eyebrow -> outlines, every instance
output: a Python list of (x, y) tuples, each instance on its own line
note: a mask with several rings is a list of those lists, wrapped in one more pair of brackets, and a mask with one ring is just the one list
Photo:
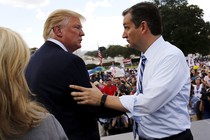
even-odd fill
[(79, 24), (75, 24), (75, 25), (72, 26), (75, 27), (83, 28), (83, 26)]

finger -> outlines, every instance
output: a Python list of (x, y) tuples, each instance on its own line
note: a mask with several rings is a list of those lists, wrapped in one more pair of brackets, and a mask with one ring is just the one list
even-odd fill
[(84, 98), (82, 97), (74, 97), (74, 100), (79, 101), (83, 101)]
[(71, 95), (75, 97), (78, 97), (82, 95), (80, 92), (71, 92)]
[(86, 101), (80, 100), (82, 101), (77, 101), (77, 104), (87, 104), (87, 101)]
[(70, 88), (82, 91), (85, 91), (87, 88), (76, 85), (69, 85)]
[(78, 99), (80, 98), (78, 97), (73, 97), (74, 100), (78, 101), (80, 101)]
[(90, 85), (91, 83), (92, 87), (96, 87), (91, 81)]

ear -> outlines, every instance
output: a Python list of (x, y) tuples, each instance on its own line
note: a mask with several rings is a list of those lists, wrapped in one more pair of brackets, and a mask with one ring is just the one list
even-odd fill
[(149, 30), (148, 25), (146, 21), (142, 21), (140, 26), (142, 33), (145, 33)]
[(54, 34), (58, 37), (62, 37), (63, 35), (61, 29), (61, 27), (59, 26), (55, 26), (53, 29)]

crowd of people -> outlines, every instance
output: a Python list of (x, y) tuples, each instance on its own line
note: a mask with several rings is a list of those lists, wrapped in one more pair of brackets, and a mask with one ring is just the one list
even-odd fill
[(195, 114), (196, 116), (195, 120), (207, 119), (210, 118), (210, 69), (208, 65), (209, 60), (208, 62), (208, 60), (204, 62), (201, 62), (203, 61), (196, 63), (196, 65), (190, 67), (191, 75), (191, 93), (190, 100), (189, 104), (190, 114)]
[[(109, 85), (113, 85), (115, 86), (111, 88), (115, 91), (114, 92), (118, 91), (117, 93), (120, 95), (119, 92), (120, 91), (122, 95), (125, 95), (134, 94), (136, 90), (136, 86), (137, 78), (136, 80), (137, 75), (137, 71), (136, 68), (127, 68), (125, 71), (125, 72), (124, 76), (119, 77), (115, 77), (112, 73), (113, 72), (103, 72), (105, 71), (97, 72), (95, 73), (90, 75), (90, 81), (99, 87), (99, 88), (102, 92), (106, 92), (109, 95), (114, 95), (114, 93), (108, 93), (111, 91), (107, 91), (107, 84)], [(119, 88), (117, 91), (116, 84)]]
[[(112, 72), (103, 72), (105, 71), (97, 72), (95, 73), (90, 75), (90, 81), (96, 86), (105, 94), (113, 96), (132, 95), (136, 92), (136, 83), (137, 71), (135, 68), (131, 69), (127, 68), (125, 71), (125, 75), (122, 77), (115, 77), (113, 73), (112, 75)], [(99, 121), (100, 135), (100, 136), (104, 136), (128, 132), (132, 131), (132, 127), (133, 123), (131, 118), (130, 118), (125, 114), (124, 114), (111, 118), (99, 118), (98, 123)]]

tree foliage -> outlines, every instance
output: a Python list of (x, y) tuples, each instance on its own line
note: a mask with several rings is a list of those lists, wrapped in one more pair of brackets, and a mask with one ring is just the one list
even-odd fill
[[(131, 55), (139, 55), (140, 53), (140, 52), (131, 48), (120, 46), (122, 45), (109, 45), (107, 49), (104, 47), (99, 47), (99, 49), (101, 52), (103, 58), (107, 58), (108, 56), (110, 57), (123, 56), (125, 58), (130, 58)], [(98, 55), (98, 51), (88, 51), (85, 55), (91, 56), (93, 57), (97, 57)]]
[(210, 52), (210, 41), (209, 37), (210, 33), (210, 26), (209, 22), (205, 22), (203, 19), (203, 10), (201, 9), (196, 5), (188, 5), (187, 1), (183, 0), (163, 0), (165, 1), (161, 3), (160, 7), (160, 11), (162, 16), (163, 26), (163, 37), (168, 41), (175, 45), (183, 51), (185, 55), (189, 54), (190, 53), (200, 53), (204, 55), (209, 54)]

